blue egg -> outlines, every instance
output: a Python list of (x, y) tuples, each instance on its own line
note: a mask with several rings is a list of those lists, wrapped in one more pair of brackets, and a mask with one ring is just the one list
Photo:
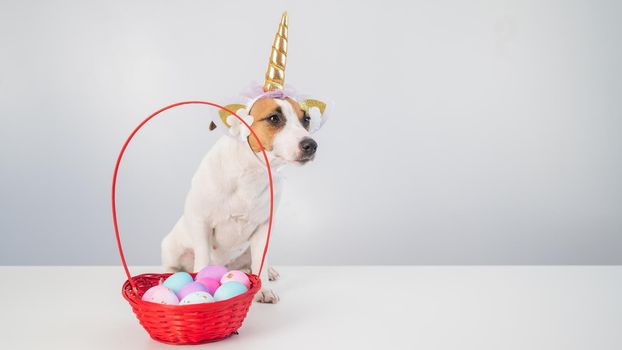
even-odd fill
[(231, 281), (233, 282), (228, 282), (223, 284), (215, 291), (214, 296), (214, 300), (219, 301), (229, 299), (242, 294), (248, 290), (245, 285), (239, 282)]
[(177, 272), (168, 277), (162, 284), (172, 290), (173, 292), (178, 293), (182, 287), (188, 283), (192, 282), (193, 280), (192, 276), (186, 272)]

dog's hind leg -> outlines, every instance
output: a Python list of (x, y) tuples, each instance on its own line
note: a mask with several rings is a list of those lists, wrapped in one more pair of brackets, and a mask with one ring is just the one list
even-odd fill
[(182, 257), (185, 253), (185, 249), (176, 241), (176, 231), (178, 230), (181, 223), (178, 220), (178, 222), (170, 233), (162, 240), (161, 245), (161, 261), (164, 272), (176, 272), (181, 271), (184, 267), (182, 264)]

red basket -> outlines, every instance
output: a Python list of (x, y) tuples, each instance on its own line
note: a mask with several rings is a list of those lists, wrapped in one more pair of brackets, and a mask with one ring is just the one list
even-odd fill
[(262, 271), (269, 242), (272, 225), (273, 207), (273, 186), (271, 170), (266, 152), (258, 137), (246, 122), (234, 112), (220, 105), (204, 101), (187, 101), (173, 104), (156, 111), (140, 123), (127, 138), (117, 158), (112, 181), (112, 213), (116, 239), (121, 261), (127, 277), (122, 289), (122, 295), (128, 301), (140, 323), (153, 339), (170, 344), (197, 344), (222, 340), (236, 333), (241, 326), (255, 295), (261, 288), (261, 281), (258, 275), (252, 274), (248, 274), (251, 284), (249, 290), (243, 294), (230, 299), (209, 303), (185, 305), (165, 305), (142, 301), (142, 296), (149, 288), (158, 284), (171, 274), (158, 274), (154, 273), (144, 274), (132, 277), (129, 271), (122, 248), (116, 214), (116, 183), (119, 167), (126, 148), (137, 132), (150, 120), (157, 115), (167, 110), (181, 105), (196, 104), (212, 106), (227, 111), (233, 115), (244, 125), (249, 129), (251, 134), (260, 146), (265, 161), (269, 182), (270, 199), (268, 231), (260, 268), (258, 274)]

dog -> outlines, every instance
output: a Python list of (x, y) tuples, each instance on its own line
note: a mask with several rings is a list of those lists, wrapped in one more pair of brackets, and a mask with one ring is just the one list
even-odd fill
[[(266, 241), (269, 215), (269, 182), (260, 145), (244, 126), (233, 116), (225, 111), (220, 111), (220, 125), (212, 122), (210, 129), (220, 126), (229, 130), (229, 134), (221, 137), (203, 159), (192, 179), (191, 187), (186, 197), (183, 214), (161, 244), (163, 269), (168, 272), (185, 271), (197, 271), (209, 264), (224, 265), (232, 269), (258, 274)], [(315, 158), (318, 145), (311, 135), (321, 124), (326, 105), (318, 100), (304, 100), (298, 101), (283, 90), (285, 63), (287, 52), (287, 13), (283, 13), (274, 42), (263, 91), (246, 104), (234, 104), (226, 106), (247, 121), (265, 149), (273, 172), (274, 203), (277, 208), (282, 188), (282, 178), (278, 171), (287, 165), (305, 165)], [(280, 300), (274, 290), (264, 287), (255, 297), (256, 302), (275, 303)], [(262, 271), (261, 280), (275, 280), (280, 276), (272, 267)]]

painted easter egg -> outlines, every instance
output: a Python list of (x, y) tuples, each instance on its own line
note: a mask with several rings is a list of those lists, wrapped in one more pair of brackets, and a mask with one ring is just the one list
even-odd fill
[(206, 286), (201, 283), (197, 282), (192, 282), (184, 285), (176, 295), (181, 300), (185, 298), (188, 295), (195, 292), (206, 292), (208, 291), (206, 287)]
[(195, 279), (209, 278), (213, 279), (217, 281), (220, 281), (223, 275), (228, 272), (228, 270), (225, 266), (219, 265), (209, 265), (199, 271)]
[(179, 303), (179, 299), (172, 290), (163, 285), (160, 285), (149, 288), (142, 297), (143, 302), (144, 301), (161, 304), (176, 305)]
[(162, 284), (163, 285), (171, 290), (176, 293), (180, 291), (183, 286), (193, 281), (192, 276), (186, 272), (177, 272), (168, 277)]
[(205, 277), (205, 278), (196, 279), (196, 282), (203, 284), (206, 287), (208, 292), (213, 295), (218, 288), (220, 287), (220, 283), (216, 280), (209, 278)]
[(242, 283), (233, 281), (234, 282), (228, 282), (224, 284), (219, 287), (214, 294), (214, 300), (219, 301), (229, 299), (242, 294), (249, 290)]
[(196, 304), (214, 302), (214, 298), (208, 293), (203, 291), (196, 291), (198, 292), (194, 292), (187, 295), (181, 300), (179, 304), (182, 305)]
[(244, 272), (236, 270), (232, 270), (223, 275), (222, 279), (220, 280), (221, 284), (224, 284), (228, 282), (238, 282), (243, 284), (247, 289), (250, 288), (250, 281), (248, 277)]

